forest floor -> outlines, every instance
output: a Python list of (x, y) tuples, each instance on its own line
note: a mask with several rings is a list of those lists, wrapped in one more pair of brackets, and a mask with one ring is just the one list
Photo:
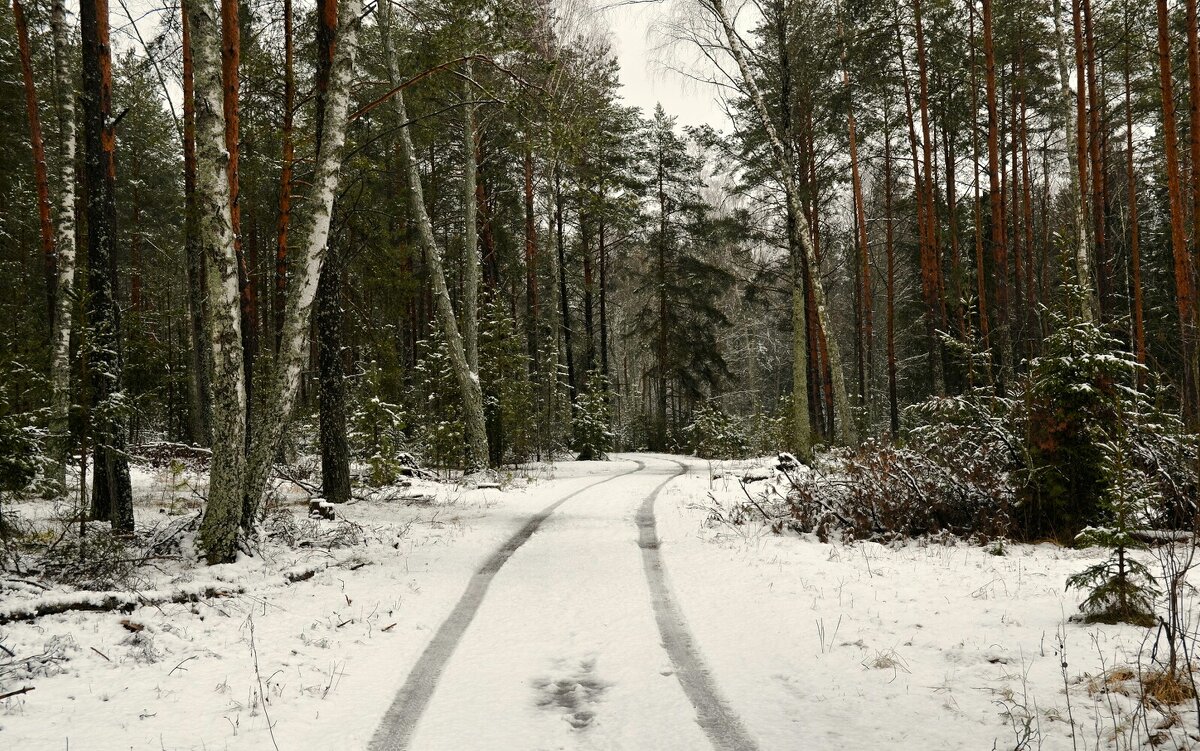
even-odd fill
[[(285, 493), (259, 553), (225, 566), (199, 566), (185, 534), (179, 554), (150, 561), (136, 583), (141, 594), (221, 588), (226, 595), (194, 602), (137, 607), (128, 613), (73, 611), (0, 624), (0, 676), (0, 695), (31, 685), (34, 690), (0, 700), (0, 749), (693, 749), (708, 748), (1075, 749), (1139, 747), (1155, 732), (1166, 748), (1189, 748), (1198, 722), (1193, 707), (1141, 707), (1136, 676), (1149, 665), (1156, 633), (1135, 627), (1072, 624), (1080, 593), (1064, 591), (1064, 581), (1102, 553), (1043, 545), (1005, 545), (1002, 551), (963, 543), (835, 544), (717, 521), (745, 497), (737, 478), (756, 463), (717, 464), (681, 457), (625, 455), (608, 462), (567, 462), (525, 468), (498, 489), (469, 489), (427, 482), (339, 507), (335, 521), (309, 520), (303, 491)], [(152, 530), (189, 517), (187, 475), (137, 468), (138, 525)], [(0, 616), (75, 595), (12, 576), (0, 587)], [(15, 505), (22, 518), (49, 523), (63, 511), (45, 502)]]

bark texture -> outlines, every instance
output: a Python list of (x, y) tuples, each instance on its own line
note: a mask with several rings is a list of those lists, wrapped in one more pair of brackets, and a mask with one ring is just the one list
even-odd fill
[(50, 436), (51, 440), (50, 463), (47, 469), (48, 478), (63, 486), (70, 447), (69, 421), (71, 401), (70, 386), (70, 340), (75, 299), (76, 246), (75, 183), (76, 130), (75, 125), (75, 104), (76, 88), (67, 57), (68, 46), (64, 0), (53, 0), (51, 23), (54, 50), (56, 85), (55, 105), (60, 135), (58, 146), (59, 171), (57, 190), (57, 221), (55, 247), (57, 272), (52, 337)]
[(235, 554), (242, 504), (241, 490), (245, 468), (246, 393), (241, 324), (238, 264), (233, 227), (229, 170), (230, 155), (226, 148), (227, 127), (222, 84), (220, 45), (220, 12), (213, 0), (187, 0), (193, 58), (197, 151), (196, 196), (197, 239), (205, 261), (213, 375), (213, 439), (209, 494), (200, 531), (200, 544), (210, 564), (231, 560)]

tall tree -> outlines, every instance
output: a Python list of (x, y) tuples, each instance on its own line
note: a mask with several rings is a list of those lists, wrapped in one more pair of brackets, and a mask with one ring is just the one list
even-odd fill
[(1195, 287), (1193, 262), (1185, 236), (1185, 217), (1182, 180), (1179, 155), (1170, 42), (1170, 22), (1166, 0), (1156, 0), (1158, 62), (1162, 107), (1164, 152), (1170, 213), (1170, 234), (1174, 263), (1175, 289), (1183, 358), (1182, 404), (1185, 421), (1193, 429), (1200, 427), (1200, 400), (1197, 357)]
[(231, 560), (241, 519), (243, 486), (246, 464), (247, 396), (241, 326), (240, 287), (229, 172), (232, 155), (227, 148), (227, 86), (222, 86), (221, 11), (214, 0), (186, 0), (194, 76), (196, 147), (196, 199), (197, 241), (205, 260), (214, 382), (212, 465), (210, 471), (208, 500), (200, 532), (200, 542), (210, 564)]
[(401, 126), (398, 135), (408, 180), (412, 211), (416, 219), (418, 235), (433, 288), (434, 301), (437, 320), (448, 345), (450, 357), (462, 398), (466, 428), (466, 445), (465, 458), (467, 470), (477, 470), (486, 466), (489, 455), (481, 389), (478, 374), (470, 369), (454, 312), (443, 268), (442, 258), (425, 203), (423, 186), (411, 135), (398, 66), (390, 34), (390, 10), (386, 5), (381, 7), (380, 22), (389, 81), (393, 89), (392, 103)]
[(12, 0), (12, 9), (18, 40), (18, 51), (20, 59), (29, 133), (33, 159), (33, 174), (36, 191), (39, 222), (39, 233), (44, 271), (45, 291), (47, 302), (47, 320), (52, 326), (55, 313), (56, 269), (55, 256), (55, 236), (51, 220), (49, 184), (45, 153), (28, 29), (21, 0)]
[(84, 0), (80, 7), (82, 46), (84, 137), (84, 180), (87, 192), (88, 259), (88, 363), (92, 384), (91, 423), (93, 427), (94, 473), (92, 492), (92, 514), (94, 518), (112, 521), (113, 530), (132, 534), (134, 523), (131, 486), (126, 449), (126, 402), (123, 390), (120, 311), (116, 298), (116, 134), (111, 102), (112, 78), (107, 0)]
[(75, 99), (77, 88), (69, 65), (65, 0), (53, 0), (51, 22), (54, 52), (56, 91), (54, 99), (59, 132), (57, 153), (59, 164), (57, 191), (57, 221), (55, 247), (57, 269), (52, 336), (51, 391), (51, 410), (49, 429), (52, 441), (47, 477), (61, 485), (65, 483), (70, 444), (70, 344), (75, 298), (76, 255), (75, 176), (76, 132), (75, 123)]

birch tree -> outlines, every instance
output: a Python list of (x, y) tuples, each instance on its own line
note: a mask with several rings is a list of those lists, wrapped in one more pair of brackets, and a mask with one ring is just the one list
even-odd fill
[(67, 55), (68, 47), (65, 0), (53, 0), (51, 24), (54, 53), (56, 90), (54, 100), (60, 135), (58, 143), (59, 177), (57, 188), (57, 224), (55, 234), (55, 251), (57, 272), (52, 329), (51, 396), (51, 410), (49, 428), (52, 442), (47, 477), (60, 485), (64, 484), (70, 443), (69, 422), (71, 401), (70, 386), (70, 341), (75, 290), (76, 249), (75, 240), (75, 163), (76, 141), (74, 100), (76, 89)]
[[(798, 190), (794, 166), (750, 67), (749, 61), (724, 0), (701, 0), (702, 6), (714, 16), (723, 31), (728, 51), (736, 63), (744, 90), (748, 93), (769, 140), (776, 167), (780, 170), (787, 203), (796, 224), (796, 232), (789, 232), (794, 262), (806, 265), (814, 299), (818, 328), (827, 332), (829, 366), (832, 373), (834, 405), (838, 435), (844, 442), (853, 442), (855, 433), (841, 363), (840, 349), (830, 328), (824, 288), (811, 237), (811, 231)], [(793, 292), (793, 325), (801, 331), (804, 317), (803, 302), (796, 302), (795, 297), (803, 298), (803, 290), (797, 273), (797, 285)], [(798, 347), (804, 343), (804, 335), (798, 331), (794, 336), (794, 374), (804, 369), (803, 362), (807, 351)], [(805, 409), (797, 403), (807, 400), (807, 394), (792, 393), (797, 433), (807, 432), (798, 425)], [(807, 446), (796, 446), (797, 450), (807, 454)]]
[[(232, 229), (224, 236), (224, 209), (215, 201), (207, 206), (209, 238), (220, 236), (221, 282), (210, 282), (210, 294), (217, 290), (222, 311), (212, 313), (214, 323), (220, 315), (224, 321), (220, 335), (213, 329), (213, 352), (221, 348), (225, 378), (213, 379), (214, 404), (220, 404), (229, 433), (216, 442), (202, 541), (209, 563), (232, 561), (236, 554), (239, 531), (254, 525), (282, 433), (294, 407), (302, 369), (305, 363), (314, 302), (328, 244), (334, 198), (338, 188), (362, 4), (360, 0), (348, 0), (340, 5), (338, 38), (323, 119), (323, 135), (317, 153), (311, 191), (302, 207), (306, 224), (303, 243), (298, 247), (285, 310), (279, 354), (265, 389), (264, 408), (253, 423), (248, 444), (238, 438), (239, 423), (233, 414), (245, 406), (244, 376), (238, 377), (243, 361), (231, 351), (231, 342), (240, 342), (240, 331), (234, 323), (240, 316), (236, 264), (229, 268), (229, 254), (233, 252)], [(212, 114), (204, 134), (208, 153), (204, 169), (210, 197), (221, 190), (221, 179), (228, 190), (228, 175), (222, 171), (224, 135), (224, 125)], [(194, 28), (198, 21), (205, 24), (206, 43), (194, 43), (195, 54), (204, 49), (206, 67), (220, 71), (216, 38), (219, 13), (212, 0), (204, 0), (203, 8), (188, 14)], [(205, 87), (206, 107), (221, 111), (220, 88), (214, 91), (210, 73)]]
[(208, 501), (200, 532), (200, 542), (210, 564), (231, 559), (239, 527), (245, 466), (246, 402), (247, 398), (243, 360), (238, 264), (233, 227), (229, 167), (230, 156), (225, 144), (226, 128), (221, 67), (220, 8), (211, 0), (187, 0), (194, 82), (196, 142), (196, 212), (198, 243), (205, 259), (213, 381), (213, 440)]

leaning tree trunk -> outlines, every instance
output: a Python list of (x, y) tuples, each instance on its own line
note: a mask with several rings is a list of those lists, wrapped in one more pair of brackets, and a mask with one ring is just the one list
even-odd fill
[[(324, 134), (317, 155), (310, 195), (307, 200), (308, 220), (304, 242), (295, 258), (294, 273), (290, 280), (280, 351), (269, 381), (265, 386), (264, 408), (253, 424), (243, 479), (240, 484), (241, 504), (224, 518), (220, 538), (225, 544), (218, 550), (206, 550), (210, 561), (232, 561), (236, 551), (233, 543), (243, 520), (255, 520), (285, 424), (289, 418), (299, 389), (300, 374), (307, 357), (307, 341), (317, 286), (324, 262), (343, 151), (360, 13), (362, 8), (361, 0), (349, 0), (341, 6), (339, 37), (326, 107)], [(216, 486), (210, 479), (210, 494), (228, 492), (235, 487), (234, 478), (226, 476)]]
[[(828, 362), (832, 373), (834, 408), (842, 440), (850, 443), (854, 442), (855, 427), (851, 414), (841, 363), (840, 350), (829, 324), (823, 285), (808, 223), (797, 187), (795, 171), (759, 88), (723, 0), (705, 0), (716, 16), (724, 31), (729, 50), (738, 66), (740, 74), (770, 141), (772, 152), (782, 175), (786, 196), (798, 228), (790, 240), (798, 245), (793, 250), (807, 266), (811, 285), (819, 330), (828, 332)], [(801, 368), (798, 361), (793, 370)]]
[(49, 425), (51, 439), (50, 462), (46, 477), (60, 485), (64, 484), (70, 445), (69, 415), (71, 402), (70, 385), (70, 340), (75, 292), (76, 247), (75, 242), (75, 163), (76, 139), (74, 102), (76, 89), (67, 58), (68, 48), (64, 0), (54, 0), (51, 19), (57, 89), (55, 98), (60, 137), (58, 142), (59, 182), (57, 189), (58, 212), (56, 234), (57, 280), (54, 295), (55, 311), (53, 321), (51, 377), (51, 409)]
[(242, 485), (245, 468), (246, 392), (243, 359), (238, 263), (233, 226), (229, 170), (230, 154), (227, 150), (221, 67), (220, 12), (214, 0), (187, 0), (194, 72), (197, 159), (196, 188), (197, 239), (206, 264), (213, 371), (213, 441), (208, 500), (200, 530), (200, 544), (210, 565), (234, 558), (242, 506)]
[(412, 210), (416, 217), (418, 233), (431, 279), (437, 320), (447, 342), (451, 364), (457, 379), (463, 403), (466, 438), (464, 470), (470, 471), (486, 467), (489, 456), (482, 396), (478, 375), (469, 367), (445, 278), (440, 250), (437, 246), (431, 221), (426, 209), (419, 168), (408, 125), (409, 120), (404, 101), (396, 59), (388, 26), (390, 11), (385, 3), (381, 8), (380, 20), (390, 85), (395, 88), (393, 103), (399, 122), (406, 124), (399, 132), (401, 150), (408, 174)]
[(337, 43), (323, 117), (323, 131), (312, 182), (314, 187), (306, 202), (309, 218), (306, 236), (289, 278), (282, 342), (262, 414), (254, 423), (245, 486), (243, 515), (251, 519), (256, 515), (284, 426), (291, 413), (299, 387), (300, 374), (307, 355), (307, 342), (316, 290), (327, 250), (334, 198), (337, 191), (348, 120), (348, 109), (362, 5), (362, 0), (348, 0), (340, 4)]
[(120, 313), (115, 296), (116, 280), (115, 130), (111, 110), (112, 72), (110, 55), (107, 0), (84, 0), (81, 7), (85, 165), (84, 174), (87, 188), (89, 368), (93, 387), (91, 422), (94, 428), (94, 477), (92, 491), (92, 517), (111, 521), (114, 530), (130, 534), (134, 527), (131, 486), (125, 444), (126, 415), (122, 390), (122, 367), (120, 337)]

